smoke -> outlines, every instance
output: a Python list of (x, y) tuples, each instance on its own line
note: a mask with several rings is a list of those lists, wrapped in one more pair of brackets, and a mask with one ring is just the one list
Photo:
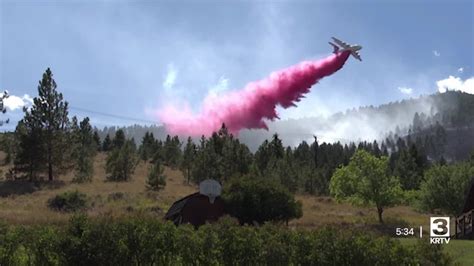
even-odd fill
[(171, 105), (167, 106), (158, 112), (158, 116), (165, 126), (168, 132), (172, 134), (196, 136), (203, 135), (209, 135), (218, 130), (224, 122), (231, 133), (237, 134), (242, 129), (268, 129), (265, 120), (274, 120), (279, 118), (276, 112), (276, 106), (287, 108), (294, 106), (308, 93), (311, 87), (321, 79), (334, 73), (343, 67), (350, 53), (348, 50), (317, 61), (306, 61), (274, 73), (265, 79), (247, 84), (244, 89), (227, 93), (222, 95), (211, 95), (205, 98), (201, 112), (197, 114), (193, 114), (189, 107), (185, 106), (180, 109)]

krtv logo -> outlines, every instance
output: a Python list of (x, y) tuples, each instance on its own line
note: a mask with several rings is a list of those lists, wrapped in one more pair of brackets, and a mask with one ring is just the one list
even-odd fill
[(450, 240), (450, 218), (448, 217), (430, 217), (430, 243), (433, 244), (448, 244)]

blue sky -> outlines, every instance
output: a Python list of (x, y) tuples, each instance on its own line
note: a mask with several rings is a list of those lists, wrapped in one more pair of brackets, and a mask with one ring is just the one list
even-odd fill
[[(23, 102), (28, 102), (28, 96), (37, 96), (37, 83), (46, 68), (51, 67), (60, 90), (72, 107), (159, 122), (152, 112), (167, 103), (181, 104), (188, 102), (197, 112), (205, 95), (240, 89), (248, 82), (263, 78), (273, 71), (309, 59), (317, 59), (331, 54), (331, 47), (326, 43), (332, 35), (349, 42), (362, 44), (363, 63), (350, 58), (343, 69), (314, 86), (310, 94), (295, 108), (278, 111), (283, 119), (323, 115), (362, 105), (374, 105), (436, 92), (440, 81), (447, 83), (451, 81), (467, 90), (471, 90), (474, 64), (473, 43), (474, 7), (472, 1), (263, 1), (86, 1), (21, 1), (0, 0), (0, 89), (6, 89)], [(141, 123), (71, 109), (70, 114), (90, 117), (97, 126)], [(18, 108), (7, 113), (13, 122), (4, 128), (14, 128), (22, 113)]]

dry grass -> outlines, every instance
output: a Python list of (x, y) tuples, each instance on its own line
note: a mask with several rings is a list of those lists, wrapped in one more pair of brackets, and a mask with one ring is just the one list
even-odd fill
[[(111, 216), (132, 215), (138, 212), (154, 213), (158, 217), (163, 216), (172, 203), (181, 197), (196, 192), (198, 187), (186, 184), (181, 171), (166, 168), (167, 184), (164, 190), (159, 192), (150, 192), (146, 190), (146, 177), (150, 166), (143, 162), (139, 163), (130, 182), (105, 182), (105, 154), (100, 154), (95, 158), (93, 179), (91, 183), (75, 184), (71, 182), (74, 173), (59, 177), (63, 182), (62, 186), (57, 187), (51, 186), (32, 192), (26, 189), (27, 193), (20, 195), (11, 195), (7, 197), (0, 197), (0, 220), (15, 224), (64, 224), (69, 218), (70, 214), (53, 211), (47, 208), (46, 203), (49, 198), (66, 191), (77, 190), (87, 195), (91, 204), (87, 214), (91, 216), (107, 215)], [(303, 201), (303, 217), (290, 223), (294, 227), (314, 228), (326, 225), (351, 226), (368, 226), (377, 224), (376, 213), (374, 208), (355, 207), (345, 203), (336, 203), (331, 197), (316, 197), (308, 195), (298, 195), (297, 199)], [(399, 226), (406, 225), (428, 228), (429, 216), (420, 214), (405, 205), (387, 209), (384, 215), (387, 224)], [(10, 166), (1, 166), (0, 169), (4, 175)]]
[[(290, 225), (295, 227), (314, 228), (320, 227), (326, 225), (332, 225), (354, 227), (378, 227), (378, 220), (375, 208), (361, 207), (353, 206), (347, 203), (336, 203), (333, 198), (327, 197), (316, 197), (308, 195), (298, 195), (297, 199), (301, 201), (303, 205), (303, 217), (297, 220), (290, 222)], [(411, 207), (405, 206), (396, 206), (385, 210), (383, 215), (386, 226), (382, 229), (387, 230), (391, 230), (396, 227), (412, 227), (417, 228), (421, 225), (427, 229), (429, 225), (429, 214), (421, 214), (415, 211)]]
[[(165, 174), (167, 177), (167, 184), (164, 190), (159, 192), (151, 192), (146, 190), (146, 177), (150, 166), (140, 161), (130, 182), (107, 182), (105, 178), (105, 154), (98, 154), (94, 164), (94, 175), (91, 183), (77, 184), (71, 182), (74, 173), (72, 173), (59, 177), (65, 184), (58, 188), (50, 187), (46, 187), (33, 192), (20, 195), (11, 195), (6, 197), (0, 198), (0, 219), (15, 224), (54, 224), (63, 223), (69, 219), (70, 214), (61, 213), (48, 209), (46, 204), (48, 199), (60, 193), (67, 191), (76, 190), (87, 195), (91, 204), (87, 214), (92, 216), (103, 215), (111, 215), (115, 216), (133, 213), (143, 211), (153, 211), (159, 216), (163, 215), (172, 203), (176, 200), (197, 190), (197, 187), (185, 184), (184, 179), (180, 171), (165, 168)], [(5, 173), (9, 166), (4, 166), (0, 168)], [(120, 193), (123, 197), (115, 196)]]

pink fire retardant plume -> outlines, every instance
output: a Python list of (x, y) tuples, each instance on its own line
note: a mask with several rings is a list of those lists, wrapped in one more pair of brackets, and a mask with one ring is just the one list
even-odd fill
[(230, 92), (221, 96), (208, 96), (204, 101), (201, 112), (195, 116), (188, 107), (180, 110), (172, 106), (166, 107), (158, 112), (159, 117), (166, 127), (167, 131), (171, 134), (190, 136), (210, 135), (221, 127), (224, 122), (231, 133), (236, 134), (242, 129), (268, 129), (264, 119), (272, 120), (279, 118), (276, 112), (276, 105), (281, 106), (286, 109), (300, 101), (304, 94), (308, 93), (311, 87), (321, 79), (334, 73), (343, 67), (350, 53), (349, 51), (344, 51), (317, 61), (305, 61), (286, 69), (275, 72), (265, 79), (247, 84), (243, 90)]

